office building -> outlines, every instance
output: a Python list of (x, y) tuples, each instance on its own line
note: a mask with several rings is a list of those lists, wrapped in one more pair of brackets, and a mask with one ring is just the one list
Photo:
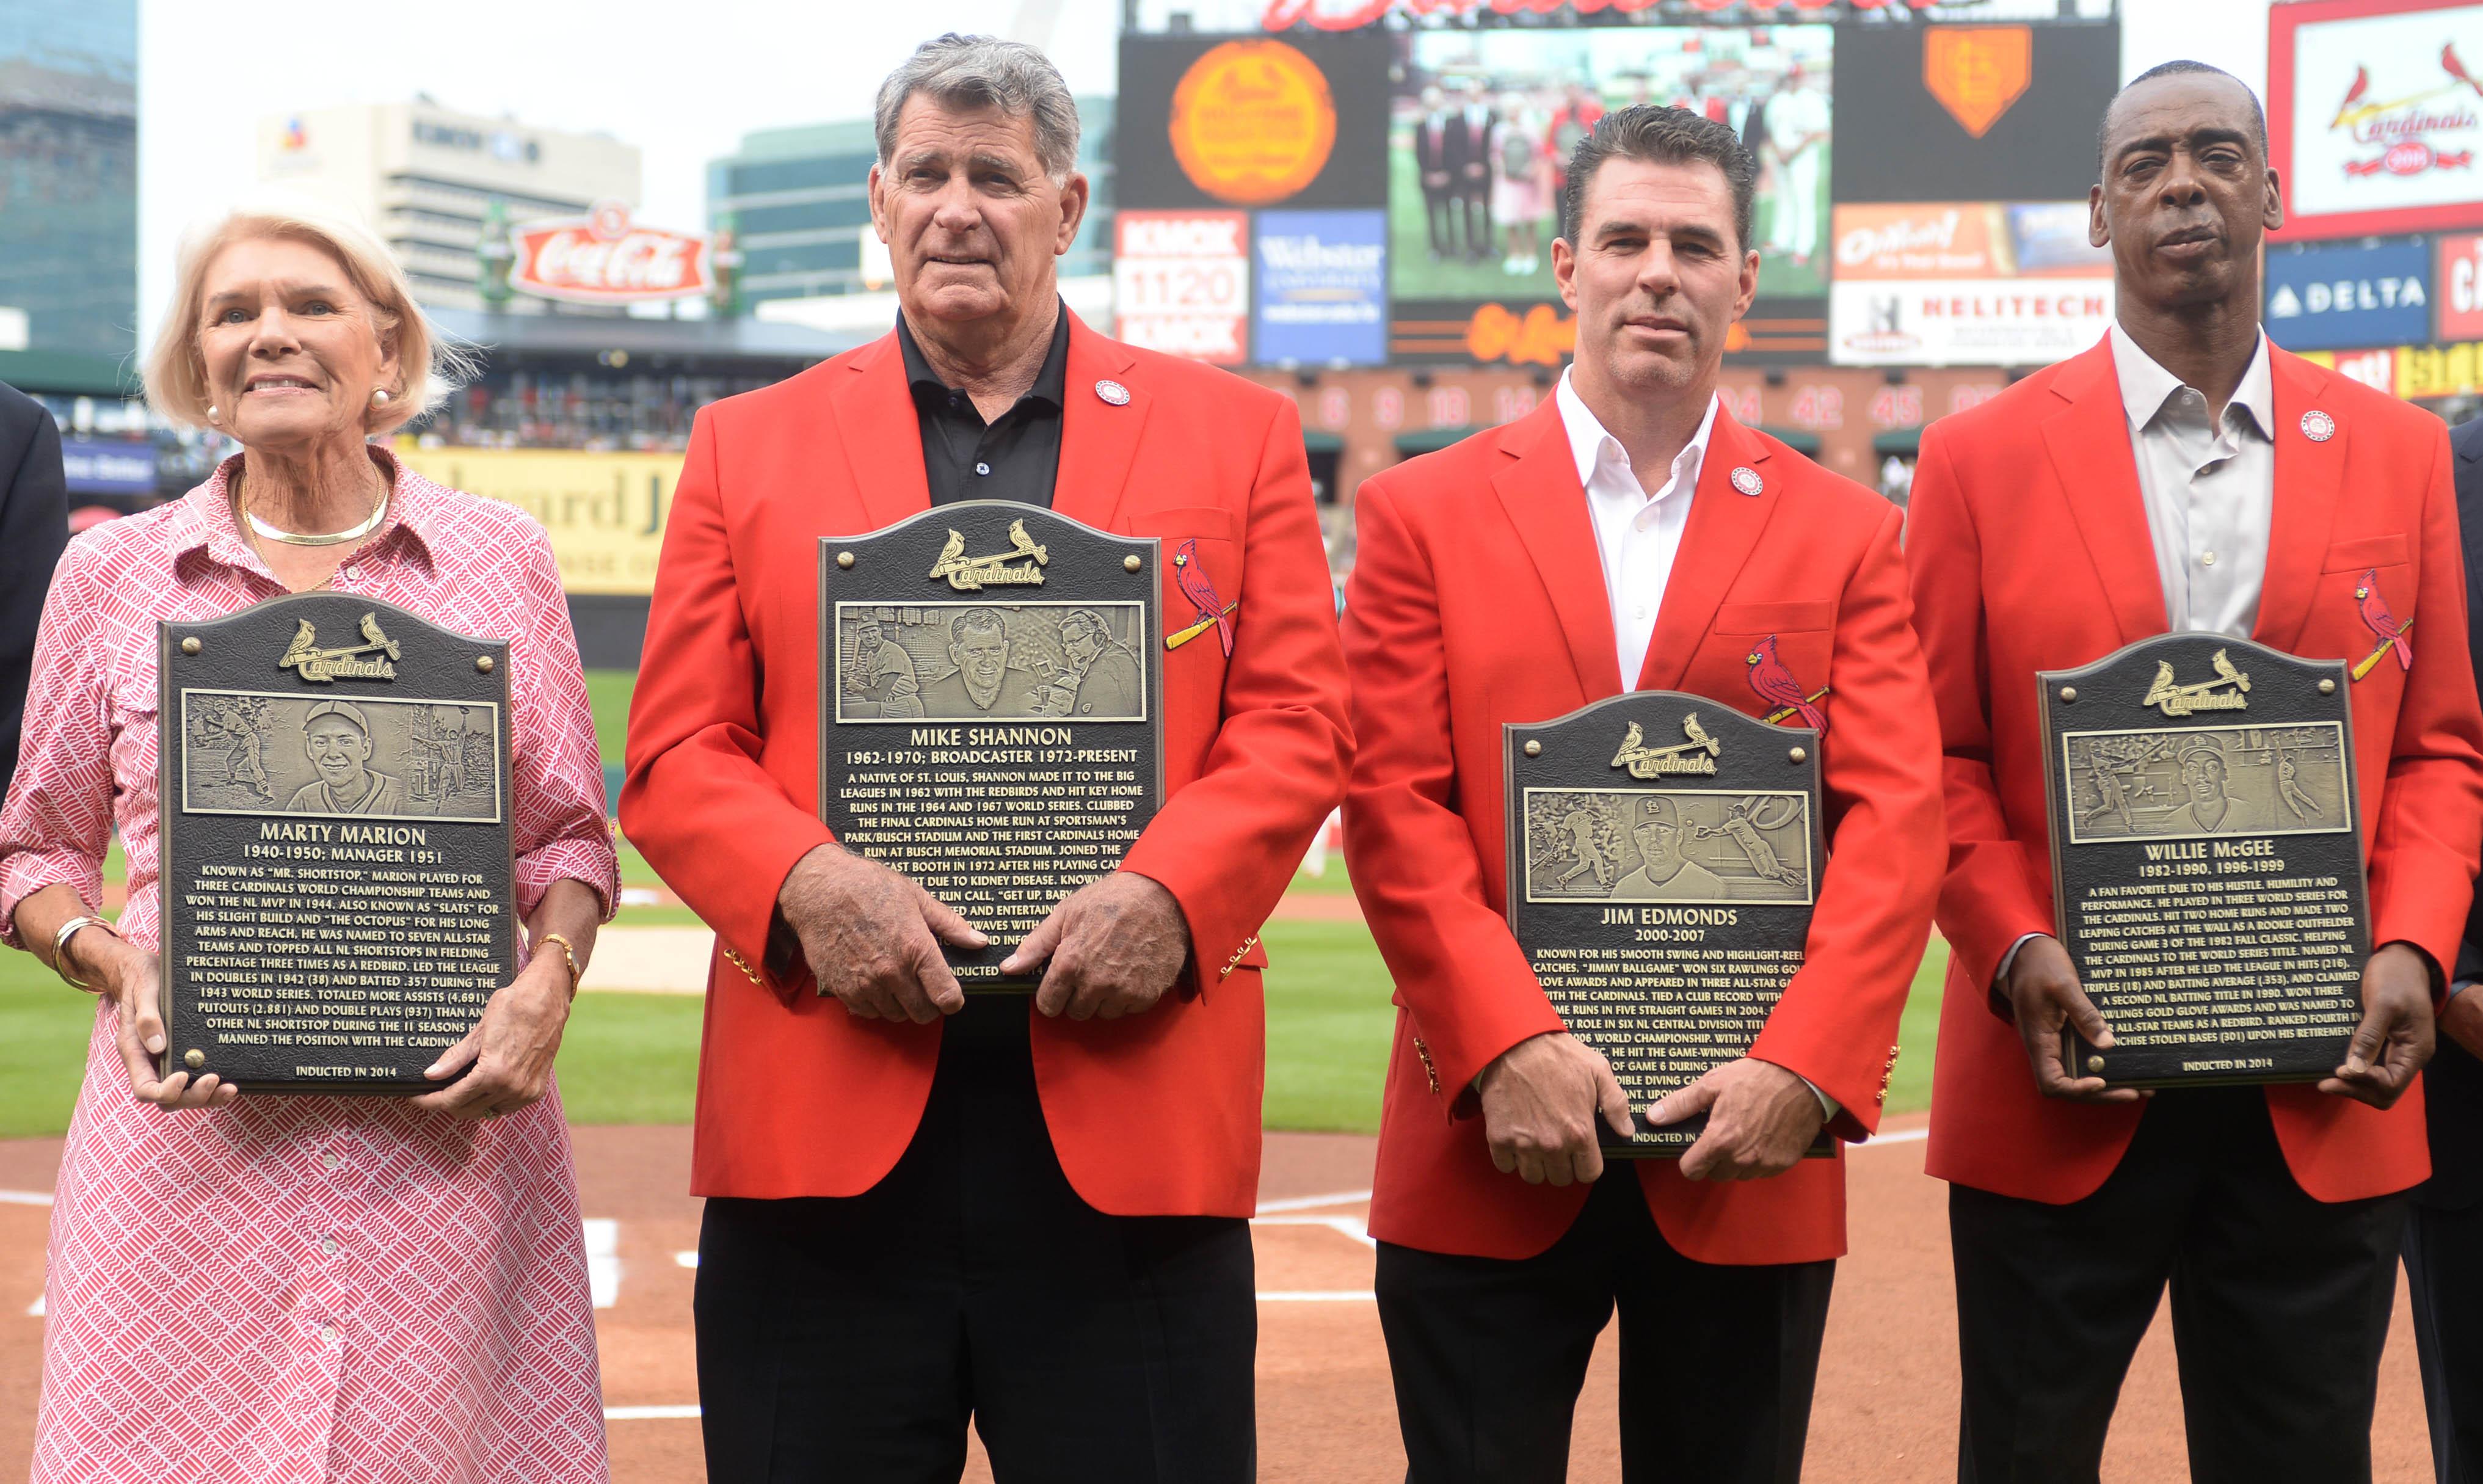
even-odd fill
[[(496, 198), (511, 224), (587, 215), (597, 201), (640, 202), (641, 152), (604, 134), (565, 132), (456, 112), (421, 95), (407, 102), (305, 111), (262, 119), (259, 134), (260, 179), (307, 191), (363, 215), (397, 252), (425, 306), (467, 309), (483, 307), (477, 254), (491, 204)], [(547, 301), (521, 296), (505, 306), (513, 312), (544, 312), (554, 307)]]
[(135, 0), (15, 0), (0, 7), (0, 377), (29, 386), (100, 392), (119, 384), (118, 365), (134, 352), (137, 288), (136, 138), (137, 22)]

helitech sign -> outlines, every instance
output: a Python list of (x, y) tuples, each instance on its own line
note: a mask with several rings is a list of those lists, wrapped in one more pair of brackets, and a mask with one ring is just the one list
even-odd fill
[[(1274, 32), (1301, 24), (1320, 30), (1350, 30), (1376, 23), (1392, 15), (1417, 18), (1435, 15), (1450, 17), (1481, 15), (1628, 13), (1654, 9), (1665, 0), (1267, 0), (1262, 15), (1262, 27)], [(1742, 9), (1762, 16), (1778, 12), (1794, 14), (1824, 12), (1929, 11), (1954, 0), (1688, 0), (1691, 10), (1707, 13)]]

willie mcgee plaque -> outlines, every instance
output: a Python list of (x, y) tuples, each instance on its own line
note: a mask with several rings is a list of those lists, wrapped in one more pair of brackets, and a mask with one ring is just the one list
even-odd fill
[(2359, 986), (2370, 947), (2346, 667), (2217, 635), (2178, 634), (2140, 641), (2085, 669), (2041, 674), (2056, 921), (2086, 992), (2114, 1032), (2110, 1050), (2065, 1037), (2068, 1073), (2133, 1087), (2312, 1080), (2339, 1066), (2361, 1011)]
[[(1508, 857), (1508, 913), (1514, 937), (1568, 1031), (1606, 1056), (1634, 1109), (1637, 1131), (1626, 1143), (1598, 1124), (1608, 1154), (1675, 1158), (1696, 1139), (1703, 1116), (1657, 1129), (1644, 1119), (1654, 1100), (1748, 1053), (1791, 977), (1802, 967), (1825, 853), (1819, 800), (1818, 732), (1768, 725), (1706, 697), (1643, 690), (1615, 696), (1550, 722), (1505, 725)], [(1825, 1134), (1810, 1153), (1829, 1152)]]
[[(981, 952), (947, 948), (948, 963), (966, 992), (1032, 990), (1034, 976), (1003, 980), (999, 964), (1063, 898), (1116, 868), (1162, 802), (1161, 585), (1166, 579), (1157, 540), (1111, 535), (1037, 506), (1001, 500), (947, 504), (869, 535), (821, 541), (820, 814), (841, 844), (914, 880), (993, 940)], [(1170, 637), (1174, 645), (1215, 634), (1203, 624)]]
[(516, 973), (507, 642), (458, 635), (387, 603), (330, 592), (275, 597), (216, 621), (159, 623), (165, 1073), (213, 1073), (249, 1091), (400, 1095), (436, 1089), (422, 1071), (471, 1028), (491, 995)]

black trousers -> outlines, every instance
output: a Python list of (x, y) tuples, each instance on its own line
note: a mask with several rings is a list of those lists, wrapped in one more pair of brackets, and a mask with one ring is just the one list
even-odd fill
[(932, 1092), (918, 1133), (893, 1172), (865, 1195), (841, 1199), (708, 1201), (694, 1302), (704, 1437), (711, 1484), (955, 1484), (965, 1464), (969, 1419), (983, 1440), (999, 1484), (1237, 1484), (1254, 1477), (1254, 1271), (1247, 1222), (1237, 1218), (1119, 1218), (1094, 1211), (1068, 1185), (1050, 1142), (1033, 1083), (1024, 997), (975, 995), (948, 1026)]
[(1730, 1267), (1695, 1262), (1673, 1251), (1655, 1225), (1631, 1167), (1616, 1160), (1597, 1183), (1573, 1227), (1545, 1254), (1519, 1260), (1444, 1255), (1380, 1243), (1375, 1282), (1412, 1484), (1561, 1484), (1566, 1477), (1574, 1411), (1596, 1338), (1617, 1306), (1620, 1319), (1619, 1412), (1624, 1480), (1726, 1484), (1795, 1484), (1799, 1477), (1835, 1263)]
[(2407, 1203), (2402, 1195), (2331, 1205), (2305, 1195), (2284, 1163), (2260, 1092), (2252, 1088), (2160, 1092), (2115, 1173), (2088, 1199), (2059, 1206), (1952, 1185), (1950, 1207), (1963, 1375), (1959, 1476), (1962, 1484), (2096, 1484), (2109, 1421), (2133, 1355), (2169, 1284), (2192, 1477), (2199, 1484), (2364, 1484), (2371, 1478), (2370, 1430)]
[(2407, 1272), (2438, 1484), (2483, 1484), (2483, 1206), (2445, 1207), (2418, 1201), (2411, 1207), (2401, 1249)]

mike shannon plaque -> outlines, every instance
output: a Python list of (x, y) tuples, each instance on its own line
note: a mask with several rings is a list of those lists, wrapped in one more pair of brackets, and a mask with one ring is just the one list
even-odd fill
[(947, 949), (951, 969), (968, 992), (1032, 989), (1032, 978), (1002, 981), (999, 964), (1065, 896), (1116, 868), (1161, 803), (1161, 585), (1166, 579), (1156, 539), (1114, 536), (1039, 507), (994, 500), (944, 505), (868, 536), (821, 541), (820, 814), (844, 847), (888, 864), (958, 912), (993, 941), (982, 952)]
[(2069, 1074), (2128, 1086), (2298, 1081), (2326, 1076), (2340, 1063), (2361, 1012), (2359, 984), (2370, 948), (2346, 665), (2299, 658), (2246, 641), (2189, 633), (2142, 640), (2085, 669), (2041, 674), (2056, 915), (2062, 941), (2117, 1044), (2107, 1051), (2069, 1036), (2064, 1049)]
[(165, 1073), (213, 1073), (247, 1090), (371, 1094), (429, 1091), (422, 1070), (469, 1030), (491, 995), (516, 973), (507, 642), (461, 636), (386, 602), (320, 592), (270, 599), (215, 622), (159, 623)]
[(1599, 1125), (1608, 1153), (1673, 1158), (1687, 1150), (1704, 1126), (1703, 1117), (1658, 1128), (1644, 1120), (1655, 1100), (1749, 1052), (1790, 978), (1802, 967), (1825, 850), (1819, 808), (1818, 732), (1767, 725), (1710, 699), (1674, 692), (1632, 692), (1603, 700), (1553, 722), (1505, 725), (1508, 861), (1508, 912), (1513, 934), (1566, 1029), (1607, 1057), (1635, 1111), (1637, 1130), (1626, 1143)]

